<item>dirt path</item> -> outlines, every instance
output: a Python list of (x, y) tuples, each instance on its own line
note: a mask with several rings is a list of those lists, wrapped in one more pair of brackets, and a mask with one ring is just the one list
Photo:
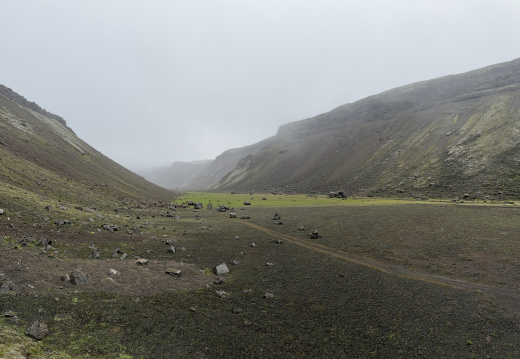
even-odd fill
[(377, 261), (367, 258), (362, 258), (353, 256), (343, 251), (328, 247), (321, 244), (307, 241), (260, 226), (250, 222), (241, 222), (255, 229), (277, 238), (313, 251), (344, 260), (385, 273), (402, 277), (457, 289), (482, 293), (495, 297), (505, 304), (518, 314), (520, 315), (520, 309), (517, 308), (517, 304), (520, 299), (520, 292), (509, 288), (470, 282), (464, 280), (446, 277), (425, 272), (411, 270), (399, 265), (394, 265), (387, 263)]

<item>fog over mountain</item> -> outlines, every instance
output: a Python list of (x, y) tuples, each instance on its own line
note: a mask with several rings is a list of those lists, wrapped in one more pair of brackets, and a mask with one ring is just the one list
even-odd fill
[(233, 170), (201, 183), (202, 166), (195, 171), (187, 165), (174, 165), (167, 174), (170, 180), (161, 184), (174, 188), (245, 192), (322, 193), (341, 190), (352, 195), (421, 197), (514, 198), (519, 197), (518, 168), (520, 156), (520, 58), (469, 72), (411, 84), (374, 95), (353, 103), (340, 106), (327, 113), (281, 126), (275, 136), (255, 145), (254, 151), (249, 147), (233, 150), (234, 158), (224, 153), (210, 164), (222, 168), (224, 163)]
[(519, 57), (515, 44), (520, 43), (520, 3), (506, 0), (450, 1), (375, 1), (361, 2), (326, 0), (322, 1), (171, 1), (129, 1), (0, 0), (2, 47), (0, 62), (0, 82), (65, 119), (78, 136), (112, 159), (130, 169), (143, 169), (170, 165), (174, 162), (213, 159), (226, 150), (252, 144), (274, 135), (280, 125), (318, 115), (338, 106), (403, 85), (451, 74), (457, 74)]

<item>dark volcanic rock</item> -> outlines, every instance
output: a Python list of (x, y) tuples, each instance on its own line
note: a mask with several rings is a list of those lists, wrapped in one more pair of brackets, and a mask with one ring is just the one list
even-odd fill
[(49, 333), (49, 331), (47, 325), (42, 321), (36, 321), (38, 322), (34, 322), (27, 330), (25, 334), (37, 340), (41, 340), (45, 338)]

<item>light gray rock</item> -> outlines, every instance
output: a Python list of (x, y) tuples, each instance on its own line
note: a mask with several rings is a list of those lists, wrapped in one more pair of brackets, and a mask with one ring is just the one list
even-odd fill
[(148, 262), (150, 262), (146, 259), (142, 258), (138, 258), (136, 261), (136, 264), (141, 265), (148, 265)]
[(224, 263), (220, 263), (222, 264), (217, 265), (213, 270), (216, 275), (220, 275), (229, 273), (229, 270), (226, 264)]
[(119, 274), (120, 273), (116, 270), (111, 268), (109, 270), (109, 275), (114, 276)]
[(88, 274), (84, 272), (80, 269), (76, 269), (70, 276), (70, 282), (75, 285), (79, 286), (88, 285), (89, 280), (88, 275)]

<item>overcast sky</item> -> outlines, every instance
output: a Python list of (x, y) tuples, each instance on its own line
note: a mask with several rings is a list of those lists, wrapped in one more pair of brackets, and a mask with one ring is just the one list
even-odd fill
[(176, 161), (211, 159), (228, 149), (251, 144), (275, 134), (279, 126), (285, 123), (311, 117), (347, 103), (396, 87), (414, 82), (467, 71), (520, 57), (520, 1), (516, 0), (358, 0), (181, 0), (0, 0), (0, 82), (49, 111), (62, 116), (78, 136), (114, 160), (131, 169), (168, 165)]

